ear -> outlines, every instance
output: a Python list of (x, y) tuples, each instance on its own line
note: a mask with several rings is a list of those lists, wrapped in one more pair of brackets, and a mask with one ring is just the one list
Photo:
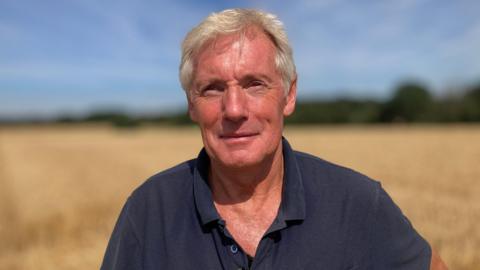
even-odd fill
[(196, 123), (198, 119), (194, 105), (191, 99), (190, 95), (187, 95), (188, 107), (188, 113), (191, 120)]
[(290, 86), (289, 91), (286, 97), (286, 103), (284, 108), (283, 113), (285, 117), (290, 115), (294, 112), (295, 108), (296, 101), (297, 87), (297, 77), (295, 77)]

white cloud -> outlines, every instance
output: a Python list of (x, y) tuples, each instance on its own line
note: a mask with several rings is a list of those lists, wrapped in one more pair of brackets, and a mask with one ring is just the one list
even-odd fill
[[(471, 78), (480, 77), (480, 20), (476, 14), (480, 4), (477, 0), (450, 1), (418, 0), (353, 1), (337, 0), (316, 1), (312, 0), (302, 0), (294, 2), (262, 1), (200, 3), (192, 1), (154, 1), (150, 2), (78, 0), (65, 1), (53, 9), (52, 2), (23, 1), (16, 7), (25, 17), (10, 21), (0, 20), (0, 64), (0, 90), (2, 81), (20, 81), (34, 85), (38, 89), (55, 83), (76, 85), (78, 89), (91, 83), (113, 88), (125, 82), (137, 85), (152, 83), (178, 86), (177, 71), (180, 54), (180, 43), (187, 31), (212, 11), (221, 9), (229, 4), (262, 8), (278, 14), (285, 23), (294, 51), (300, 78), (300, 86), (311, 90), (326, 89), (332, 91), (339, 89), (352, 89), (352, 92), (370, 94), (362, 91), (371, 89), (376, 94), (383, 95), (400, 79), (414, 76), (419, 77), (438, 87), (452, 78)], [(178, 91), (178, 100), (183, 99), (182, 92)], [(40, 21), (41, 25), (31, 24)]]
[[(463, 73), (473, 77), (480, 77), (478, 68), (480, 61), (478, 52), (480, 35), (477, 30), (472, 30), (468, 33), (461, 33), (466, 25), (470, 24), (468, 15), (473, 5), (478, 8), (480, 4), (474, 4), (471, 0), (468, 7), (451, 3), (440, 3), (429, 0), (411, 0), (407, 1), (373, 1), (365, 2), (343, 1), (329, 1), (317, 6), (308, 1), (302, 1), (294, 7), (288, 6), (283, 10), (294, 48), (301, 81), (302, 75), (308, 88), (317, 87), (321, 89), (323, 84), (333, 88), (373, 88), (386, 90), (399, 80), (408, 77), (418, 77), (432, 83), (438, 89), (450, 77), (458, 77)], [(458, 31), (455, 36), (446, 31)]]

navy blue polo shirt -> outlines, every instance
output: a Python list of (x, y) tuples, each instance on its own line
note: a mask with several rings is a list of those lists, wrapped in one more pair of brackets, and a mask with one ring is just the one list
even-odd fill
[(283, 144), (284, 166), (284, 184), (281, 204), (275, 219), (261, 240), (251, 266), (246, 255), (227, 230), (225, 222), (216, 211), (207, 179), (210, 159), (203, 149), (197, 159), (191, 160), (153, 176), (133, 192), (123, 208), (110, 239), (101, 269), (125, 270), (130, 269), (282, 269), (369, 269), (429, 269), (431, 254), (430, 246), (415, 230), (378, 182), (356, 172), (304, 153), (293, 151), (285, 138)]

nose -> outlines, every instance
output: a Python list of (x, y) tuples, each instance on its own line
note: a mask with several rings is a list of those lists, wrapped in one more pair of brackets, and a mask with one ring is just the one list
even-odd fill
[(236, 122), (246, 120), (248, 117), (248, 107), (246, 94), (244, 90), (240, 87), (234, 86), (230, 86), (227, 90), (226, 88), (223, 98), (223, 109), (224, 119)]

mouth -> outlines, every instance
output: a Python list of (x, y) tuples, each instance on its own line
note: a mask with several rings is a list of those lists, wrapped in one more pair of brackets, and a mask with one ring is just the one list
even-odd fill
[(231, 133), (221, 134), (220, 137), (221, 139), (228, 140), (246, 140), (254, 137), (258, 135), (259, 135), (259, 133), (251, 132), (244, 132), (240, 133)]

